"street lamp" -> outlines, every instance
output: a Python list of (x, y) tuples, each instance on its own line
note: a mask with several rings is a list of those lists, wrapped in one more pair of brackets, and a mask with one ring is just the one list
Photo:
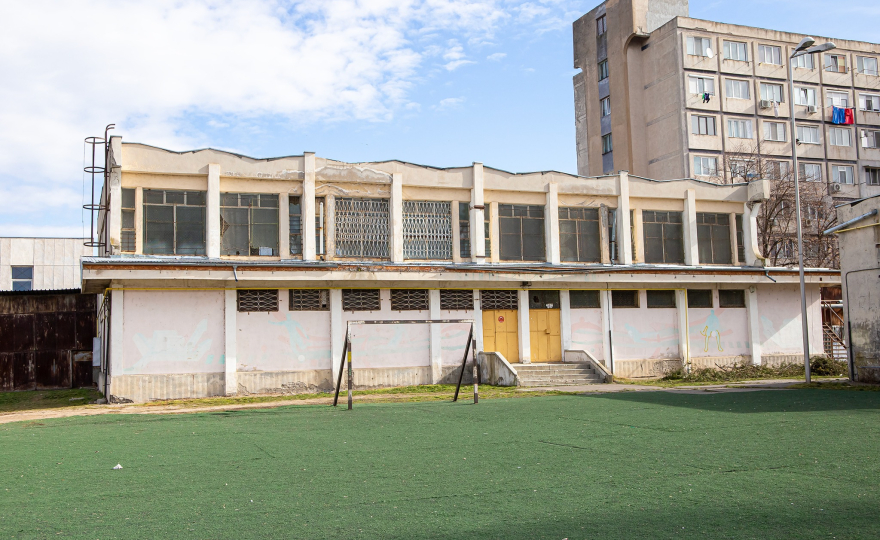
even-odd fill
[(797, 138), (795, 114), (795, 97), (793, 83), (793, 59), (799, 56), (827, 51), (836, 48), (835, 44), (830, 42), (814, 46), (815, 40), (811, 37), (805, 37), (798, 44), (789, 58), (788, 77), (790, 102), (791, 134), (794, 181), (795, 185), (796, 226), (797, 234), (801, 304), (802, 326), (805, 373), (805, 379), (807, 383), (811, 382), (809, 350), (809, 340), (807, 314), (807, 307), (805, 295), (805, 284), (801, 211), (798, 171), (797, 148)]

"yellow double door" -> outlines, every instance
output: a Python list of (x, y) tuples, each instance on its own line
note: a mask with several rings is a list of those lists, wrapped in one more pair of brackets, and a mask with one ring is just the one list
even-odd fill
[[(530, 344), (531, 362), (562, 362), (560, 323), (560, 311), (556, 309), (530, 309), (529, 314)], [(500, 352), (510, 363), (518, 363), (520, 359), (518, 344), (517, 310), (487, 310), (482, 312), (484, 340), (483, 348), (485, 351)]]

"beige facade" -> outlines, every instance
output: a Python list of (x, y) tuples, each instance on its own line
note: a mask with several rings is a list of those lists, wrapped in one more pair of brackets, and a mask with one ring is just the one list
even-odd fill
[[(828, 192), (838, 198), (857, 198), (880, 193), (880, 75), (876, 70), (880, 57), (880, 44), (833, 39), (837, 49), (801, 61), (813, 64), (793, 67), (795, 92), (804, 92), (805, 99), (793, 104), (787, 85), (789, 55), (804, 35), (688, 18), (687, 1), (649, 0), (607, 0), (574, 23), (574, 67), (583, 70), (574, 77), (578, 167), (578, 175), (595, 176), (621, 170), (651, 178), (699, 178), (722, 183), (737, 180), (730, 169), (730, 155), (747, 153), (791, 164), (790, 115), (793, 109), (799, 127), (810, 130), (798, 148), (799, 163), (819, 165), (823, 182), (831, 184), (851, 171), (853, 175)], [(832, 104), (854, 108), (855, 125), (832, 125), (831, 120)], [(814, 36), (820, 44), (827, 39)], [(781, 123), (779, 127), (764, 124)]]
[(67, 290), (80, 288), (80, 258), (93, 255), (93, 249), (83, 246), (87, 239), (77, 238), (8, 238), (0, 238), (0, 291), (23, 290)]

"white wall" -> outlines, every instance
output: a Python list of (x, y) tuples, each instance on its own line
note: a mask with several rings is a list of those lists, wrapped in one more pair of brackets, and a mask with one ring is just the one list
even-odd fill
[(85, 240), (74, 238), (0, 238), (0, 290), (12, 290), (11, 266), (34, 266), (33, 290), (41, 290), (80, 289), (80, 257), (92, 255), (92, 249), (82, 245)]

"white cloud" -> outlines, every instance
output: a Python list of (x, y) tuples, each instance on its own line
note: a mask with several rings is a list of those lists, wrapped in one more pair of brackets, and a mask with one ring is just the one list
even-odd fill
[(507, 55), (508, 54), (499, 52), (500, 53), (494, 53), (488, 56), (487, 55), (487, 60), (494, 61), (499, 61), (507, 56)]
[(441, 101), (433, 108), (438, 111), (442, 111), (452, 109), (459, 108), (464, 101), (465, 101), (465, 97), (455, 97), (451, 98), (446, 98)]

